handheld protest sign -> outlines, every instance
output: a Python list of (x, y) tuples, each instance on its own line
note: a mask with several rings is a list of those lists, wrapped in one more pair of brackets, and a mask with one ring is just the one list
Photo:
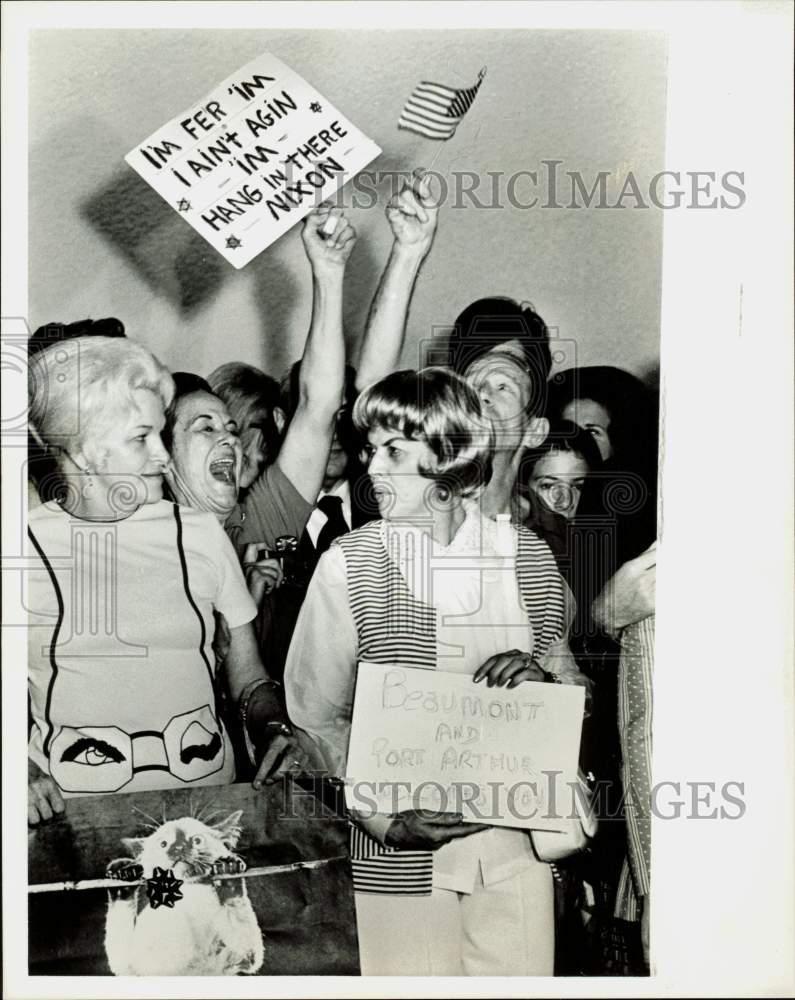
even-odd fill
[(239, 69), (205, 96), (143, 141), (125, 157), (127, 163), (236, 268), (242, 268), (382, 152), (378, 146), (296, 72), (266, 52)]
[(34, 830), (29, 837), (29, 971), (31, 975), (358, 975), (359, 967), (356, 922), (347, 846), (348, 823), (305, 788), (287, 780), (256, 791), (244, 784), (68, 799), (63, 818)]
[(411, 808), (461, 813), (465, 821), (536, 830), (563, 831), (576, 803), (578, 759), (585, 691), (577, 686), (526, 682), (513, 689), (475, 685), (470, 675), (363, 662), (358, 669), (346, 773), (346, 797), (349, 808), (362, 812), (394, 813)]

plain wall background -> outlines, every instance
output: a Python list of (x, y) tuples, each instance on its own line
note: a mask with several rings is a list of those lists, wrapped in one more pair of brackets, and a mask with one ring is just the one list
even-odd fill
[[(404, 102), (419, 79), (470, 87), (482, 65), (489, 69), (480, 94), (453, 140), (443, 146), (434, 168), (450, 178), (450, 171), (502, 171), (501, 196), (504, 204), (508, 176), (525, 169), (544, 173), (541, 160), (562, 159), (560, 170), (581, 171), (589, 189), (599, 170), (611, 171), (611, 203), (630, 169), (642, 183), (664, 166), (666, 50), (662, 34), (623, 31), (375, 31), (60, 30), (32, 32), (30, 49), (29, 134), (29, 324), (115, 315), (169, 366), (205, 374), (224, 361), (247, 360), (278, 376), (301, 353), (310, 315), (310, 271), (296, 227), (241, 271), (235, 271), (122, 161), (130, 149), (261, 51), (270, 50), (311, 82), (385, 151), (367, 170), (406, 170), (430, 162), (439, 145), (395, 126)], [(476, 208), (466, 199), (443, 206), (436, 242), (417, 284), (402, 362), (411, 367), (421, 362), (420, 343), (445, 326), (476, 296), (502, 294), (532, 301), (561, 342), (557, 365), (611, 363), (654, 381), (659, 360), (659, 319), (663, 211), (635, 208), (631, 197), (622, 209)], [(391, 239), (383, 213), (391, 182), (383, 180), (378, 205), (351, 211), (359, 238), (346, 278), (345, 321), (353, 356)], [(563, 176), (557, 200), (567, 205), (570, 185)], [(532, 196), (526, 179), (516, 187), (522, 202)], [(491, 199), (485, 179), (479, 199)]]

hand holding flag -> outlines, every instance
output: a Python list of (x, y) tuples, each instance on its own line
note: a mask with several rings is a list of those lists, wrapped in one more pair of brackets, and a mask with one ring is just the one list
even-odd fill
[(413, 171), (411, 184), (405, 184), (400, 192), (392, 196), (386, 208), (386, 216), (398, 247), (411, 252), (417, 251), (424, 258), (432, 244), (436, 228), (439, 205), (437, 201), (432, 197), (427, 176), (422, 167)]

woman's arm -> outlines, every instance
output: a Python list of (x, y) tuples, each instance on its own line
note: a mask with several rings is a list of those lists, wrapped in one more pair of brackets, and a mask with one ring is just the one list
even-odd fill
[[(285, 475), (308, 502), (314, 504), (320, 490), (334, 430), (336, 413), (341, 405), (344, 381), (345, 349), (342, 322), (342, 291), (345, 266), (355, 243), (356, 233), (339, 210), (323, 204), (306, 218), (302, 233), (305, 249), (312, 267), (313, 287), (312, 320), (300, 368), (298, 402), (276, 462)], [(337, 220), (329, 236), (324, 235), (333, 224), (331, 220)]]
[(244, 736), (252, 763), (259, 766), (253, 783), (257, 788), (265, 778), (282, 772), (311, 769), (311, 762), (301, 749), (291, 730), (282, 702), (280, 685), (269, 677), (260, 657), (253, 626), (256, 607), (247, 589), (243, 573), (231, 543), (220, 526), (211, 515), (202, 515), (206, 525), (205, 541), (208, 554), (213, 552), (214, 540), (217, 584), (213, 605), (229, 638), (224, 663), (230, 697), (240, 714)]
[(394, 237), (389, 258), (373, 300), (368, 318), (357, 367), (356, 387), (357, 392), (397, 369), (404, 339), (407, 316), (417, 276), (421, 266), (432, 245), (437, 225), (438, 205), (430, 195), (427, 178), (422, 170), (415, 170), (411, 187), (407, 187), (391, 198), (385, 212)]
[(260, 658), (251, 622), (230, 629), (230, 648), (225, 663), (230, 694), (240, 713), (242, 726), (250, 757), (258, 769), (252, 783), (258, 789), (266, 779), (285, 773), (298, 773), (312, 770), (312, 760), (302, 748), (291, 727), (280, 697), (281, 684), (269, 678)]
[(287, 710), (292, 721), (309, 735), (321, 750), (326, 765), (331, 773), (342, 776), (345, 770), (352, 712), (358, 647), (357, 632), (348, 600), (347, 575), (343, 552), (339, 546), (333, 545), (319, 561), (309, 586), (293, 635), (285, 667), (285, 691)]

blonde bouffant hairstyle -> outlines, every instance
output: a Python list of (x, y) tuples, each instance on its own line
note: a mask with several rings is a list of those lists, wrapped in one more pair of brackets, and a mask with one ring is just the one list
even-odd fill
[(106, 432), (133, 406), (133, 393), (140, 389), (150, 390), (158, 396), (165, 409), (173, 398), (174, 384), (168, 371), (155, 356), (142, 346), (126, 338), (93, 336), (73, 338), (48, 347), (30, 360), (28, 375), (28, 415), (31, 432), (40, 445), (57, 450), (59, 446), (71, 450), (81, 447), (88, 441), (101, 441)]
[(428, 367), (419, 371), (407, 370), (395, 372), (368, 387), (359, 396), (352, 411), (355, 428), (363, 435), (376, 428), (397, 432), (407, 439), (425, 442), (436, 459), (430, 468), (420, 468), (420, 473), (458, 496), (468, 497), (486, 485), (491, 478), (494, 437), (491, 423), (483, 413), (479, 397), (469, 384), (450, 370), (440, 367)]

